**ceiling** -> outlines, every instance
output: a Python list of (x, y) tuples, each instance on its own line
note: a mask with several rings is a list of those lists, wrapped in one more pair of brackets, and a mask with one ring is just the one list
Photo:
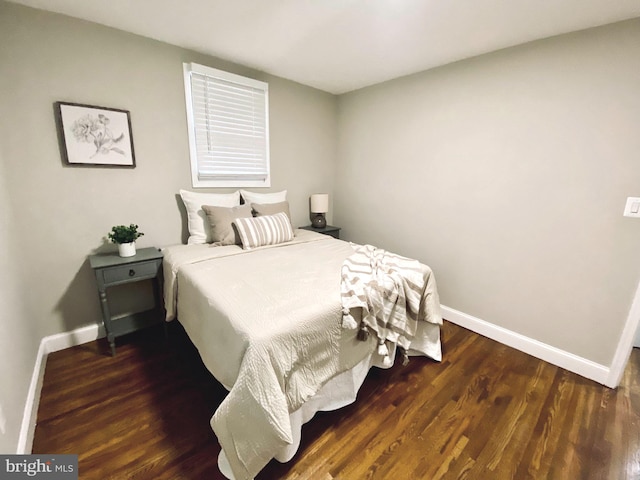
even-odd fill
[(87, 20), (187, 48), (257, 69), (332, 93), (338, 94), (474, 56), (538, 39), (640, 16), (640, 0), (179, 0), (11, 0), (14, 2)]

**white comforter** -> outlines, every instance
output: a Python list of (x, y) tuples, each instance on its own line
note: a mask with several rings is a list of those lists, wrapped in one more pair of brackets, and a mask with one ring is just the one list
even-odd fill
[[(282, 449), (294, 441), (289, 415), (315, 394), (327, 381), (355, 365), (375, 349), (375, 341), (360, 342), (355, 339), (356, 332), (341, 329), (340, 273), (342, 261), (354, 252), (350, 244), (304, 230), (297, 230), (294, 242), (244, 252), (240, 247), (178, 246), (165, 249), (165, 300), (168, 320), (177, 315), (199, 352), (205, 365), (230, 392), (214, 414), (211, 424), (226, 455), (236, 480), (252, 478)], [(440, 360), (440, 343), (430, 340), (416, 343), (419, 352)], [(434, 315), (428, 322), (441, 324), (440, 315)]]

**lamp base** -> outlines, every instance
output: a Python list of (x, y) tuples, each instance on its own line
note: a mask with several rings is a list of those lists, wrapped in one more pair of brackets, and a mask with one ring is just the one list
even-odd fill
[(315, 228), (322, 229), (320, 228), (325, 228), (327, 224), (326, 223), (325, 215), (322, 213), (317, 213), (312, 219), (312, 226)]

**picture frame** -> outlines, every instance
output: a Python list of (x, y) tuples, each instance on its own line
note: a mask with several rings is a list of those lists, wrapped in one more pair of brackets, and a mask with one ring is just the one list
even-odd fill
[(54, 107), (61, 153), (65, 164), (72, 166), (90, 166), (135, 168), (135, 157), (129, 111), (113, 108), (59, 101), (55, 102)]

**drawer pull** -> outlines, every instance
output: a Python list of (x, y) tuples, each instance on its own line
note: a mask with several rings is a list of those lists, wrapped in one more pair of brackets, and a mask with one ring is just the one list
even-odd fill
[(129, 271), (129, 276), (132, 277), (135, 275), (135, 270), (131, 269)]

